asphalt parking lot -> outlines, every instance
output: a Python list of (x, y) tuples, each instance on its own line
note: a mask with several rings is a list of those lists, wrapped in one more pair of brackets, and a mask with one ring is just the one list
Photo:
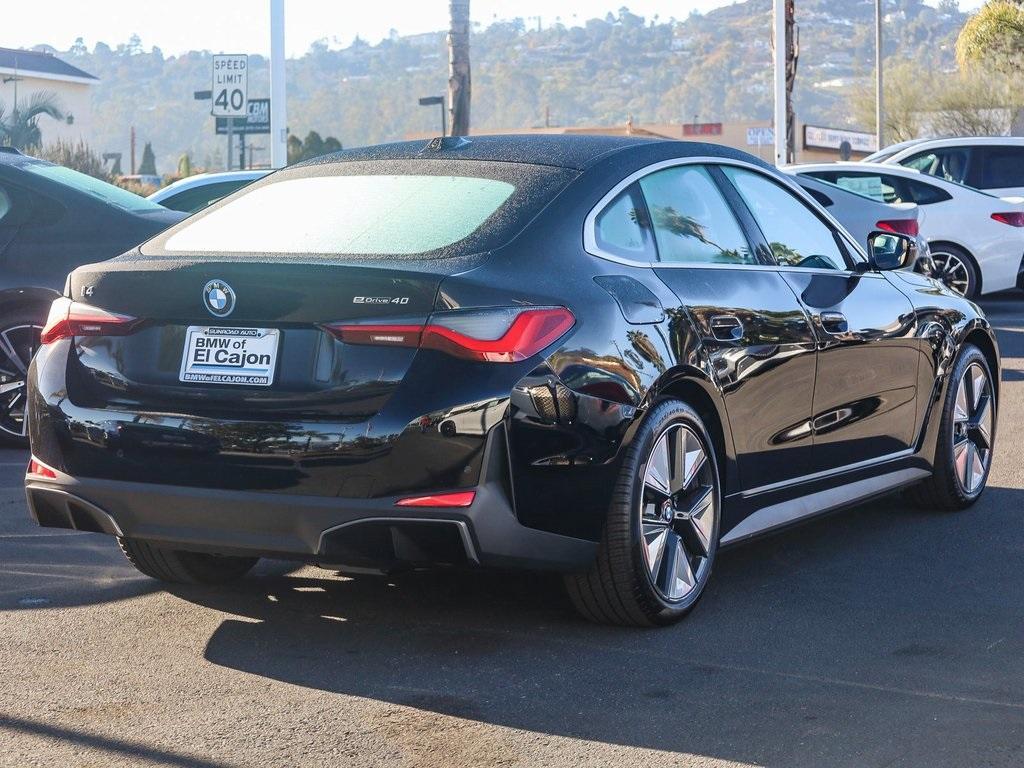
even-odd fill
[(241, 766), (262, 765), (529, 766), (1020, 766), (1024, 761), (1024, 478), (1018, 458), (1024, 454), (1024, 295), (1010, 294), (984, 302), (999, 335), (1005, 365), (997, 453), (988, 490), (974, 510), (940, 515), (910, 508), (898, 498), (882, 500), (721, 555), (710, 588), (696, 614), (669, 630), (635, 631), (592, 626), (575, 617), (554, 578), (519, 574), (410, 574), (392, 579), (345, 579), (323, 571), (268, 561), (231, 588), (162, 590), (126, 565), (112, 538), (36, 528), (27, 517), (21, 486), (26, 453), (0, 450), (0, 766)]

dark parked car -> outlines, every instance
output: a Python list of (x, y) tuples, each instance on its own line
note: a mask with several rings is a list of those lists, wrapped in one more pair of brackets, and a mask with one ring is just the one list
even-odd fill
[(172, 212), (127, 191), (70, 169), (24, 155), (12, 149), (0, 147), (0, 436), (24, 442), (25, 375), (51, 302), (60, 295), (68, 273), (76, 266), (115, 256), (184, 218), (182, 214)]
[(139, 571), (170, 582), (219, 582), (244, 575), (262, 555), (310, 562), (334, 569), (390, 569), (443, 564), (561, 570), (579, 611), (594, 620), (636, 625), (669, 623), (685, 614), (704, 592), (718, 548), (907, 486), (929, 508), (960, 509), (973, 504), (985, 487), (993, 450), (1000, 363), (992, 331), (977, 307), (926, 276), (898, 269), (914, 256), (910, 237), (879, 232), (871, 257), (790, 179), (743, 152), (701, 144), (628, 138), (547, 136), (450, 139), (352, 150), (277, 172), (111, 262), (77, 268), (51, 314), (30, 374), (31, 463), (25, 483), (32, 513), (41, 525), (112, 533)]

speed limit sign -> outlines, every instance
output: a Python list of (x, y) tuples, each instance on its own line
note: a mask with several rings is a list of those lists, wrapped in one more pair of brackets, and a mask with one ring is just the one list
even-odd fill
[(238, 55), (214, 55), (212, 75), (212, 102), (211, 115), (219, 117), (247, 117), (247, 54)]

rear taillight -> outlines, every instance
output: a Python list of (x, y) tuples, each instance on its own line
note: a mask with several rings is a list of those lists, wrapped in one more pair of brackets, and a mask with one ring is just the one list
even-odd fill
[(919, 222), (915, 219), (903, 219), (899, 220), (881, 220), (876, 223), (876, 229), (884, 231), (913, 237), (917, 237), (919, 233)]
[(80, 336), (104, 336), (125, 335), (131, 333), (139, 323), (137, 318), (110, 312), (62, 297), (53, 302), (45, 325), (41, 333), (40, 340), (43, 345), (65, 338)]
[(528, 359), (556, 341), (574, 326), (575, 319), (570, 310), (560, 307), (526, 309), (512, 308), (493, 308), (478, 310), (462, 310), (434, 313), (425, 325), (396, 324), (328, 324), (323, 327), (345, 343), (413, 347), (438, 350), (457, 357), (484, 362), (512, 363)]
[(991, 218), (996, 221), (1015, 227), (1024, 227), (1024, 212), (999, 212), (991, 214)]
[(28, 475), (50, 479), (57, 479), (56, 471), (40, 462), (35, 457), (31, 457), (28, 465), (27, 472)]

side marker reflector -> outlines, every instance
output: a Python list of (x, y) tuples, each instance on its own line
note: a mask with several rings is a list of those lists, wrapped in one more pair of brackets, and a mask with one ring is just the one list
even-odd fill
[(475, 498), (475, 491), (465, 491), (459, 492), (427, 495), (402, 498), (396, 502), (395, 506), (406, 507), (458, 508), (470, 507)]

